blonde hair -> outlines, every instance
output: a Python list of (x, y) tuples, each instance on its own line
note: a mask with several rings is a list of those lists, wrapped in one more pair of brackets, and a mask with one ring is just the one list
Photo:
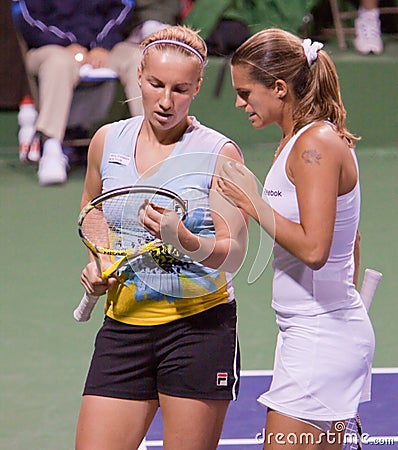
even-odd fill
[[(186, 26), (181, 25), (177, 25), (161, 29), (161, 30), (151, 34), (141, 43), (141, 47), (145, 50), (145, 48), (151, 49), (154, 48), (161, 51), (170, 47), (183, 54), (189, 57), (194, 58), (201, 64), (201, 75), (207, 62), (207, 47), (205, 41), (199, 36), (198, 32)], [(145, 51), (142, 60), (142, 66), (144, 66)], [(176, 41), (175, 45), (169, 41)], [(150, 44), (154, 44), (151, 47)]]
[(231, 61), (231, 65), (247, 65), (251, 78), (269, 88), (273, 87), (277, 79), (283, 80), (292, 86), (295, 97), (297, 101), (293, 109), (294, 133), (312, 121), (327, 120), (334, 124), (339, 134), (347, 139), (351, 145), (353, 141), (360, 139), (349, 132), (345, 125), (346, 113), (341, 97), (339, 82), (335, 66), (325, 51), (319, 50), (317, 54), (317, 58), (310, 66), (304, 51), (302, 40), (290, 33), (279, 29), (271, 28), (258, 32), (241, 45), (234, 53)]

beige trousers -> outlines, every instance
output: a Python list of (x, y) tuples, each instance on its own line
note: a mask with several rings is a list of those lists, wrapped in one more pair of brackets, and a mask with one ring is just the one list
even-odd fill
[(30, 76), (37, 77), (38, 82), (39, 112), (36, 124), (36, 129), (48, 136), (62, 141), (64, 137), (74, 90), (79, 82), (79, 72), (80, 66), (75, 60), (71, 52), (62, 46), (52, 45), (48, 45), (35, 49), (30, 49), (26, 54), (26, 63), (27, 71)]
[[(28, 74), (38, 79), (38, 97), (39, 113), (35, 128), (49, 137), (53, 137), (62, 142), (68, 122), (74, 91), (79, 82), (79, 73), (80, 65), (75, 60), (72, 54), (65, 47), (54, 45), (49, 45), (29, 50), (26, 54), (26, 65)], [(109, 54), (109, 67), (118, 73), (121, 82), (124, 87), (126, 97), (131, 115), (134, 116), (143, 114), (143, 110), (141, 98), (141, 92), (137, 80), (137, 72), (141, 59), (142, 51), (138, 45), (123, 42), (116, 45)]]
[(137, 77), (137, 71), (141, 61), (142, 55), (142, 51), (139, 45), (126, 42), (121, 42), (113, 47), (109, 59), (109, 67), (118, 73), (121, 82), (124, 88), (127, 101), (131, 116), (143, 115), (143, 109), (141, 95), (141, 90), (138, 84)]

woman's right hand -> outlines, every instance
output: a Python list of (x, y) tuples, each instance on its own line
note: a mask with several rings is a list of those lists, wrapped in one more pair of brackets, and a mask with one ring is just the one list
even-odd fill
[(81, 65), (86, 64), (87, 55), (88, 53), (87, 49), (79, 44), (75, 43), (66, 47), (69, 52), (71, 52), (76, 61)]
[(99, 296), (104, 295), (111, 287), (117, 280), (114, 278), (105, 279), (101, 278), (98, 274), (98, 270), (97, 266), (95, 262), (91, 262), (86, 265), (82, 271), (80, 281), (84, 288), (87, 293), (92, 295)]

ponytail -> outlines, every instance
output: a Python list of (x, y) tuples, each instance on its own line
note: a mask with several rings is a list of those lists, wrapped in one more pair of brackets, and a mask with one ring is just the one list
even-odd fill
[(295, 133), (301, 128), (311, 122), (327, 120), (334, 124), (338, 133), (347, 139), (350, 144), (359, 139), (348, 131), (345, 124), (346, 112), (341, 97), (339, 82), (336, 70), (332, 61), (325, 51), (321, 50), (323, 44), (317, 43), (312, 43), (308, 40), (303, 41), (290, 33), (279, 29), (270, 28), (257, 33), (247, 40), (234, 52), (231, 62), (232, 66), (242, 64), (247, 66), (251, 78), (269, 88), (274, 86), (277, 79), (283, 80), (291, 86), (296, 100), (293, 112), (294, 128)]
[(360, 139), (348, 131), (345, 124), (346, 116), (346, 110), (342, 101), (338, 76), (334, 65), (330, 58), (325, 51), (319, 50), (317, 58), (309, 69), (312, 75), (309, 78), (304, 90), (296, 87), (295, 92), (299, 100), (293, 113), (294, 127), (294, 132), (296, 132), (305, 125), (315, 120), (328, 120), (335, 125), (339, 134), (347, 139), (351, 143)]

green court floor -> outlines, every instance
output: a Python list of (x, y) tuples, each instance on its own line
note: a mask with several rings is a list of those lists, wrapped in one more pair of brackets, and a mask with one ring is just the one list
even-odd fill
[[(97, 307), (91, 322), (78, 325), (71, 316), (82, 294), (78, 275), (86, 260), (86, 253), (77, 235), (76, 224), (84, 174), (84, 169), (73, 170), (66, 186), (38, 187), (35, 168), (20, 165), (17, 159), (15, 113), (0, 112), (0, 229), (2, 256), (0, 318), (1, 391), (0, 396), (0, 448), (7, 450), (69, 450), (73, 448), (74, 431), (80, 400), (80, 395), (96, 332), (101, 322), (101, 308)], [(398, 315), (398, 277), (395, 272), (398, 250), (396, 235), (398, 178), (397, 100), (398, 56), (396, 46), (386, 48), (386, 54), (377, 59), (360, 57), (351, 52), (343, 53), (331, 48), (338, 67), (351, 130), (364, 137), (358, 146), (362, 188), (362, 268), (371, 267), (383, 272), (384, 276), (370, 312), (376, 335), (375, 367), (398, 367), (396, 319)], [(271, 369), (276, 333), (271, 302), (270, 263), (256, 282), (249, 284), (247, 280), (259, 241), (259, 229), (252, 222), (248, 258), (235, 278), (239, 315), (239, 328), (244, 369)], [(213, 59), (209, 65), (202, 92), (195, 101), (192, 111), (201, 121), (228, 134), (241, 145), (248, 165), (261, 181), (269, 166), (279, 134), (276, 128), (259, 132), (253, 131), (244, 114), (233, 109), (234, 97), (228, 74), (219, 98), (212, 94), (220, 62)]]

